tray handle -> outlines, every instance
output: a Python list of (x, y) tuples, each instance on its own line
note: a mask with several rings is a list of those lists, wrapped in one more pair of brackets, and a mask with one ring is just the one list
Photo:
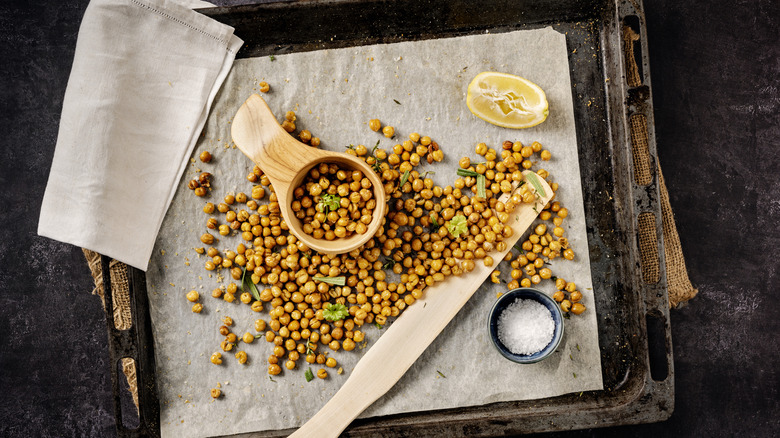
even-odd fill
[[(146, 289), (145, 273), (128, 265), (130, 307), (133, 325), (128, 329), (120, 330), (115, 327), (113, 311), (114, 307), (110, 271), (110, 258), (101, 254), (101, 267), (103, 274), (103, 280), (108, 340), (109, 358), (117, 436), (121, 438), (130, 437), (160, 437), (160, 410), (156, 387), (153, 341)], [(135, 363), (138, 398), (138, 427), (134, 428), (127, 426), (123, 420), (121, 397), (121, 391), (126, 391), (121, 386), (117, 369), (123, 358), (131, 358)]]

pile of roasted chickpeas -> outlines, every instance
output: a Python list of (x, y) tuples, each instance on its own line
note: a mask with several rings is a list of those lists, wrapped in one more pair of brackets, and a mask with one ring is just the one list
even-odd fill
[[(473, 270), (478, 262), (491, 267), (495, 262), (490, 253), (507, 249), (506, 239), (514, 233), (507, 220), (518, 205), (534, 203), (537, 197), (530, 184), (525, 184), (523, 171), (534, 167), (536, 153), (542, 162), (551, 159), (551, 154), (536, 142), (529, 146), (507, 140), (496, 150), (480, 142), (476, 147), (477, 163), (464, 156), (459, 161), (459, 176), (451, 185), (440, 187), (416, 168), (423, 162), (441, 162), (445, 155), (437, 143), (414, 132), (388, 150), (351, 145), (346, 152), (366, 161), (380, 177), (387, 195), (388, 212), (381, 228), (363, 247), (342, 255), (330, 256), (313, 251), (295, 237), (281, 217), (278, 200), (269, 180), (257, 166), (246, 178), (254, 184), (249, 195), (241, 192), (228, 194), (220, 204), (205, 203), (206, 231), (199, 240), (207, 246), (195, 250), (206, 257), (203, 267), (221, 279), (226, 271), (231, 279), (211, 292), (214, 298), (246, 304), (259, 315), (265, 311), (266, 319), (257, 318), (253, 328), (240, 336), (232, 332), (229, 317), (219, 329), (225, 338), (210, 362), (221, 365), (223, 353), (239, 350), (235, 355), (239, 363), (247, 363), (247, 354), (237, 346), (261, 338), (273, 345), (267, 372), (272, 375), (297, 368), (300, 360), (334, 369), (339, 363), (324, 351), (353, 350), (364, 341), (363, 324), (383, 325), (424, 295), (426, 287)], [(297, 188), (292, 207), (308, 234), (331, 240), (364, 231), (375, 204), (366, 176), (328, 163), (314, 167), (305, 182)], [(569, 212), (552, 200), (540, 214), (541, 222), (517, 248), (520, 254), (508, 253), (504, 260), (511, 261), (510, 289), (552, 279), (565, 296), (555, 296), (565, 311), (578, 314), (585, 310), (574, 284), (555, 278), (545, 263), (558, 257), (575, 258), (560, 226)], [(370, 129), (393, 139), (396, 130), (374, 118), (369, 124)], [(294, 131), (295, 113), (286, 113), (287, 132)], [(334, 204), (325, 211), (318, 207), (326, 193)], [(238, 237), (241, 242), (227, 249), (227, 240), (218, 246), (219, 239)], [(315, 138), (308, 131), (298, 135), (313, 146)], [(325, 379), (329, 372), (321, 367), (315, 375)], [(537, 176), (549, 180), (547, 171), (538, 169)], [(491, 280), (499, 282), (500, 271), (494, 271)], [(554, 192), (558, 183), (549, 182)]]
[(376, 199), (374, 199), (371, 180), (360, 171), (341, 167), (337, 164), (320, 163), (309, 171), (299, 187), (295, 188), (291, 208), (297, 218), (301, 220), (303, 232), (318, 239), (333, 240), (352, 236), (354, 234), (365, 234), (373, 218), (373, 211), (376, 207)]

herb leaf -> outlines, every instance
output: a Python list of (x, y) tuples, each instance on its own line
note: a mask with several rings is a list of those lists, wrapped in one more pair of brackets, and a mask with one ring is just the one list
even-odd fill
[(435, 217), (431, 216), (431, 220), (432, 224), (430, 227), (430, 232), (432, 233), (438, 231), (441, 225), (438, 222)]
[(546, 193), (540, 181), (538, 176), (534, 173), (529, 171), (526, 175), (526, 179), (530, 181), (530, 182), (534, 187), (538, 194), (539, 193), (542, 197), (546, 197)]
[(251, 279), (251, 275), (247, 277), (247, 270), (245, 267), (242, 276), (242, 290), (250, 292), (255, 300), (260, 301), (260, 295), (258, 289), (254, 283)]
[(385, 270), (392, 269), (394, 266), (396, 262), (396, 261), (392, 259), (388, 259), (382, 266), (382, 269)]
[(310, 382), (314, 377), (313, 373), (310, 367), (305, 371), (304, 375), (306, 380), (306, 382)]
[(477, 183), (477, 193), (479, 197), (484, 198), (486, 197), (485, 189), (486, 183), (486, 179), (484, 174), (478, 174), (476, 181)]
[(405, 171), (401, 178), (399, 187), (403, 187), (403, 186), (407, 181), (410, 175), (410, 171), (408, 170), (406, 171)]
[(461, 234), (467, 231), (468, 227), (466, 217), (462, 215), (457, 215), (452, 218), (447, 224), (447, 228), (449, 232), (453, 237), (457, 238)]
[(345, 286), (345, 280), (346, 280), (344, 276), (334, 277), (319, 276), (315, 276), (311, 279), (318, 281), (338, 286)]
[(440, 371), (438, 370), (436, 371), (442, 378), (446, 378), (446, 376)]
[(349, 316), (349, 312), (347, 308), (344, 304), (340, 304), (331, 304), (323, 310), (323, 314), (325, 319), (329, 321), (336, 321), (341, 320)]
[(466, 169), (458, 168), (456, 172), (458, 176), (464, 176), (464, 177), (468, 176), (475, 177), (479, 175), (477, 172), (470, 170)]
[(394, 99), (393, 100), (396, 104), (401, 105), (401, 104), (398, 100)]
[(336, 195), (323, 194), (320, 196), (320, 200), (318, 204), (318, 209), (325, 213), (337, 210), (340, 206), (340, 197)]

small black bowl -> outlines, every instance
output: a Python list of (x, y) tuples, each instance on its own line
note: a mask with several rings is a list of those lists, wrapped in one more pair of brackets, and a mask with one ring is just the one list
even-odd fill
[[(563, 336), (564, 327), (563, 316), (558, 304), (551, 298), (542, 292), (538, 290), (530, 288), (517, 288), (501, 296), (493, 306), (490, 312), (488, 322), (488, 328), (490, 337), (494, 345), (503, 356), (510, 360), (518, 363), (529, 364), (539, 362), (553, 353), (558, 346)], [(531, 299), (544, 305), (550, 311), (555, 326), (552, 338), (548, 345), (541, 350), (535, 353), (527, 355), (515, 354), (502, 344), (498, 337), (498, 319), (502, 312), (517, 299)]]

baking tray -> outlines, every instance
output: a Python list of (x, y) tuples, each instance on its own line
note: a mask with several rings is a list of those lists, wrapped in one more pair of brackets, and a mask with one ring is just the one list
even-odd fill
[[(392, 2), (371, 0), (280, 2), (205, 9), (204, 14), (235, 28), (235, 33), (246, 41), (237, 57), (253, 57), (336, 48), (538, 28), (550, 26), (566, 35), (585, 209), (589, 251), (598, 319), (604, 389), (537, 400), (492, 403), (487, 405), (388, 416), (356, 420), (345, 432), (345, 436), (363, 437), (446, 436), (494, 436), (655, 422), (669, 418), (674, 408), (674, 372), (657, 174), (639, 176), (633, 165), (642, 160), (657, 166), (645, 20), (641, 1), (582, 0), (401, 0)], [(144, 273), (130, 267), (133, 328), (121, 332), (114, 327), (111, 311), (107, 313), (118, 436), (159, 436), (159, 407), (155, 386), (153, 344)], [(135, 359), (139, 390), (140, 414), (129, 407), (116, 364), (125, 356)], [(639, 244), (640, 235), (654, 247), (658, 251), (642, 254)], [(286, 435), (290, 430), (237, 435), (262, 437)], [(640, 81), (627, 81), (627, 69), (635, 69)], [(637, 142), (636, 131), (639, 127), (646, 137)], [(110, 283), (105, 280), (106, 296), (110, 304)], [(639, 37), (625, 37), (628, 28)], [(103, 258), (104, 273), (109, 261)]]

